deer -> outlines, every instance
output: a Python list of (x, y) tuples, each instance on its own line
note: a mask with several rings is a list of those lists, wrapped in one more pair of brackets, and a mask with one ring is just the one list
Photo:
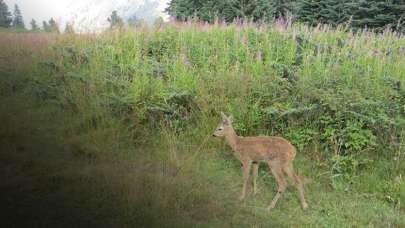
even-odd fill
[(277, 192), (267, 209), (269, 211), (275, 208), (277, 202), (287, 188), (288, 184), (283, 172), (284, 172), (292, 179), (294, 184), (298, 191), (303, 210), (309, 208), (304, 196), (304, 185), (303, 181), (299, 175), (297, 175), (293, 168), (293, 161), (296, 155), (296, 148), (285, 138), (274, 136), (266, 136), (244, 137), (237, 135), (232, 125), (233, 120), (233, 116), (226, 116), (222, 111), (221, 113), (222, 119), (214, 131), (213, 136), (225, 138), (230, 147), (232, 148), (233, 154), (242, 164), (243, 178), (243, 182), (242, 193), (239, 199), (242, 200), (245, 198), (247, 189), (247, 184), (250, 174), (251, 166), (253, 166), (253, 194), (257, 195), (257, 180), (259, 164), (261, 162), (267, 163), (271, 171), (274, 176), (278, 186)]

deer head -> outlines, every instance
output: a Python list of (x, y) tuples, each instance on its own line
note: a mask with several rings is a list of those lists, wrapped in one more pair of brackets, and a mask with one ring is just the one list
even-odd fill
[(233, 117), (231, 116), (227, 117), (222, 111), (221, 113), (222, 119), (220, 123), (218, 125), (213, 134), (214, 137), (222, 137), (226, 135), (232, 128)]

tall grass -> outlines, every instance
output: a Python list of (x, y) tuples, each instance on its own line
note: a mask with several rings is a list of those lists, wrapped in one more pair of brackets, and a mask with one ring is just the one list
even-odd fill
[[(17, 114), (26, 109), (33, 110), (34, 116), (19, 114), (22, 119), (32, 118), (27, 128), (44, 127), (40, 132), (50, 136), (56, 145), (62, 145), (64, 154), (72, 155), (73, 167), (88, 167), (95, 176), (96, 187), (88, 190), (89, 182), (70, 183), (77, 192), (98, 193), (97, 197), (91, 197), (81, 207), (90, 211), (98, 210), (95, 205), (107, 204), (99, 210), (109, 225), (173, 226), (296, 226), (300, 225), (337, 226), (349, 225), (356, 226), (400, 226), (405, 224), (400, 214), (404, 212), (405, 188), (401, 173), (405, 172), (403, 147), (405, 115), (405, 39), (402, 35), (387, 31), (378, 35), (366, 31), (354, 33), (343, 28), (331, 29), (327, 26), (309, 27), (298, 25), (290, 26), (280, 22), (271, 25), (246, 23), (226, 25), (173, 22), (151, 28), (141, 26), (91, 35), (2, 34), (0, 40), (2, 73), (5, 77), (1, 86), (6, 106), (26, 101), (30, 107), (15, 105)], [(225, 144), (209, 137), (218, 120), (220, 110), (235, 116), (235, 129), (241, 135), (280, 135), (292, 141), (299, 150), (296, 165), (302, 174), (314, 178), (314, 183), (306, 188), (311, 208), (309, 212), (300, 212), (295, 192), (289, 191), (278, 209), (268, 215), (264, 209), (271, 197), (275, 182), (264, 166), (260, 169), (261, 183), (261, 194), (244, 202), (236, 202), (240, 186), (239, 164), (233, 158)], [(13, 137), (19, 146), (22, 137), (29, 141), (30, 135), (21, 134), (23, 122), (4, 114), (0, 117), (11, 124), (0, 132), (6, 138)], [(89, 175), (69, 169), (61, 177)], [(90, 165), (80, 163), (87, 160), (96, 161)], [(54, 162), (45, 156), (41, 162)], [(91, 218), (98, 218), (93, 212), (87, 212)], [(82, 198), (74, 194), (67, 199)], [(118, 214), (110, 214), (110, 210), (119, 210)]]

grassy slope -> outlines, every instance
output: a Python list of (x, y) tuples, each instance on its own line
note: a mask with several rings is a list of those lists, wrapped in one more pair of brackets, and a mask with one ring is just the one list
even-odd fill
[[(80, 50), (98, 43), (91, 37), (58, 37), (56, 50), (45, 48), (55, 40), (45, 35), (5, 35), (1, 43), (5, 56), (18, 56), (19, 58), (2, 58), (2, 88), (0, 120), (5, 123), (1, 129), (0, 174), (1, 207), (5, 225), (28, 226), (109, 226), (121, 227), (146, 226), (188, 227), (192, 226), (211, 227), (309, 226), (332, 227), (353, 226), (398, 227), (405, 226), (403, 202), (405, 187), (400, 175), (405, 171), (400, 153), (397, 161), (375, 153), (366, 154), (373, 161), (354, 175), (350, 182), (334, 182), (329, 161), (313, 155), (311, 145), (299, 153), (295, 165), (300, 173), (313, 179), (313, 183), (306, 185), (306, 194), (311, 208), (307, 211), (301, 211), (295, 189), (290, 187), (274, 211), (268, 213), (264, 209), (270, 201), (276, 186), (265, 165), (260, 168), (259, 196), (250, 196), (243, 202), (237, 201), (241, 186), (241, 176), (238, 164), (223, 143), (207, 137), (217, 121), (217, 116), (208, 113), (220, 108), (236, 112), (238, 105), (249, 107), (251, 97), (238, 95), (252, 89), (266, 91), (253, 78), (264, 73), (277, 74), (257, 66), (250, 68), (255, 62), (248, 58), (239, 69), (227, 69), (229, 59), (219, 57), (213, 60), (203, 54), (207, 39), (214, 34), (218, 36), (214, 48), (220, 48), (220, 40), (233, 36), (233, 29), (214, 28), (207, 33), (196, 33), (192, 28), (180, 33), (180, 39), (196, 45), (193, 51), (201, 51), (191, 55), (200, 66), (190, 71), (183, 67), (182, 56), (166, 56), (164, 62), (171, 58), (176, 62), (168, 71), (169, 83), (173, 88), (167, 88), (157, 80), (122, 85), (123, 93), (113, 92), (120, 98), (128, 90), (133, 100), (147, 95), (150, 102), (156, 102), (171, 89), (188, 89), (198, 94), (196, 101), (203, 114), (195, 119), (191, 127), (174, 126), (155, 131), (144, 125), (139, 104), (134, 104), (135, 114), (130, 114), (131, 122), (118, 118), (113, 114), (128, 115), (121, 107), (97, 106), (97, 97), (107, 96), (106, 100), (112, 100), (111, 95), (100, 92), (109, 88), (100, 76), (109, 60), (122, 65), (111, 74), (127, 76), (128, 66), (135, 64), (139, 71), (148, 71), (154, 63), (143, 64), (140, 58), (123, 47), (136, 46), (141, 37), (131, 42), (132, 33), (106, 35), (96, 39), (103, 48), (91, 58), (89, 66), (81, 67), (81, 56), (72, 63), (60, 58), (62, 47), (75, 47)], [(300, 91), (323, 78), (309, 78), (311, 74), (320, 77), (329, 69), (320, 62), (315, 66), (310, 63), (301, 72), (303, 84)], [(396, 66), (399, 56), (394, 56), (380, 64), (373, 59), (366, 63), (372, 70), (383, 68), (400, 77), (404, 68)], [(288, 41), (280, 48), (276, 46), (271, 57), (288, 65), (293, 58), (294, 46), (290, 51)], [(285, 96), (281, 83), (265, 84), (276, 91), (266, 97), (277, 103), (275, 96)], [(176, 37), (176, 27), (161, 33), (156, 32), (152, 37), (164, 43), (163, 37)], [(265, 133), (253, 131), (255, 124), (247, 121), (238, 130), (245, 134)], [(83, 86), (75, 80), (61, 86), (56, 84), (63, 76), (91, 82)], [(313, 31), (314, 36), (320, 39), (344, 35)], [(194, 73), (206, 81), (204, 85), (189, 76)], [(133, 91), (134, 86), (150, 94), (140, 95)], [(236, 46), (231, 50), (244, 57), (243, 51)], [(365, 36), (352, 39), (358, 45), (368, 45), (360, 42)], [(212, 94), (224, 94), (231, 99), (215, 98)], [(275, 33), (263, 39), (283, 39)], [(215, 69), (208, 68), (206, 61), (214, 61)], [(236, 114), (239, 120), (254, 114)], [(176, 51), (181, 42), (165, 51)], [(284, 99), (278, 103), (288, 106), (290, 100)], [(56, 66), (63, 69), (57, 72), (47, 68)], [(44, 64), (36, 64), (45, 59), (55, 60)], [(353, 90), (359, 90), (362, 85), (354, 83)], [(353, 69), (342, 68), (341, 73), (347, 71), (351, 74)], [(241, 88), (241, 80), (249, 85)], [(391, 41), (393, 46), (403, 41)], [(384, 93), (384, 88), (372, 92)], [(114, 83), (119, 84), (123, 79), (118, 78)], [(153, 91), (146, 90), (152, 85)], [(63, 90), (54, 92), (55, 88)], [(355, 60), (361, 61), (364, 56)]]

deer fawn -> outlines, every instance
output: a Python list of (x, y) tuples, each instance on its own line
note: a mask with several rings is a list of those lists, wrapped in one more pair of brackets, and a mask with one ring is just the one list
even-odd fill
[(246, 194), (248, 180), (252, 163), (253, 165), (253, 180), (254, 194), (257, 194), (257, 179), (259, 162), (266, 162), (269, 166), (278, 184), (278, 190), (271, 203), (267, 209), (270, 210), (274, 208), (278, 200), (287, 187), (287, 181), (283, 173), (284, 171), (293, 180), (294, 184), (298, 190), (303, 210), (308, 208), (304, 195), (304, 186), (303, 182), (293, 169), (293, 165), (292, 163), (296, 154), (296, 149), (289, 141), (281, 137), (266, 136), (248, 137), (242, 137), (238, 136), (232, 126), (232, 116), (228, 117), (222, 112), (222, 120), (212, 135), (218, 137), (224, 137), (232, 149), (236, 158), (242, 163), (243, 169), (243, 184), (242, 193), (240, 200), (244, 199)]

